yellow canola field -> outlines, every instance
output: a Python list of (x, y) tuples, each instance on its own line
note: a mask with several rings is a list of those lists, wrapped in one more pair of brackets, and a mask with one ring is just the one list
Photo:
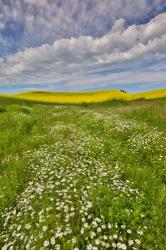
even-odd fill
[(29, 92), (14, 94), (7, 95), (5, 96), (10, 97), (27, 100), (44, 102), (57, 103), (65, 103), (70, 104), (75, 103), (95, 103), (102, 102), (110, 100), (132, 100), (144, 98), (145, 99), (153, 99), (166, 97), (166, 89), (159, 89), (161, 90), (156, 90), (148, 92), (132, 94), (128, 93), (125, 93), (119, 90), (107, 90), (91, 92), (49, 92), (39, 91)]

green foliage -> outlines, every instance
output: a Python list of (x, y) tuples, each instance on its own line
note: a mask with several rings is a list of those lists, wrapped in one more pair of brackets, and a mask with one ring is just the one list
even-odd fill
[(165, 100), (146, 101), (142, 100), (130, 102), (120, 101), (113, 101), (94, 105), (84, 104), (76, 106), (45, 105), (6, 98), (0, 98), (0, 198), (1, 202), (0, 211), (0, 249), (67, 249), (129, 249), (164, 250), (166, 245), (165, 215), (166, 207), (166, 143)]

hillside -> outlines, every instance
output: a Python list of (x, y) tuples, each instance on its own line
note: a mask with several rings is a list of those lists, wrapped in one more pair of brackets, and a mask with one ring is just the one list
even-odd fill
[(125, 93), (119, 90), (106, 90), (91, 92), (53, 92), (41, 91), (25, 92), (16, 94), (4, 95), (5, 96), (20, 99), (36, 101), (44, 102), (57, 103), (93, 103), (102, 102), (110, 100), (132, 100), (144, 98), (145, 99), (153, 99), (166, 97), (166, 89), (159, 89), (161, 90), (156, 90), (148, 92), (132, 94), (128, 93)]

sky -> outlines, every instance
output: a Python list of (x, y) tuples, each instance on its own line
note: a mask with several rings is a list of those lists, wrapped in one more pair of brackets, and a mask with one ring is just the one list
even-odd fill
[(147, 91), (155, 89), (166, 88), (166, 0), (52, 0), (0, 0), (0, 93), (10, 93), (37, 90), (60, 91), (92, 91), (102, 89), (122, 89), (128, 92), (138, 92)]

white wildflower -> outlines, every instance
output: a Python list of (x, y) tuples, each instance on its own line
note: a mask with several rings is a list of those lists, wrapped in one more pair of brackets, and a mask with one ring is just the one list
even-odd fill
[(48, 247), (49, 245), (49, 241), (47, 240), (45, 241), (44, 242), (44, 247)]

